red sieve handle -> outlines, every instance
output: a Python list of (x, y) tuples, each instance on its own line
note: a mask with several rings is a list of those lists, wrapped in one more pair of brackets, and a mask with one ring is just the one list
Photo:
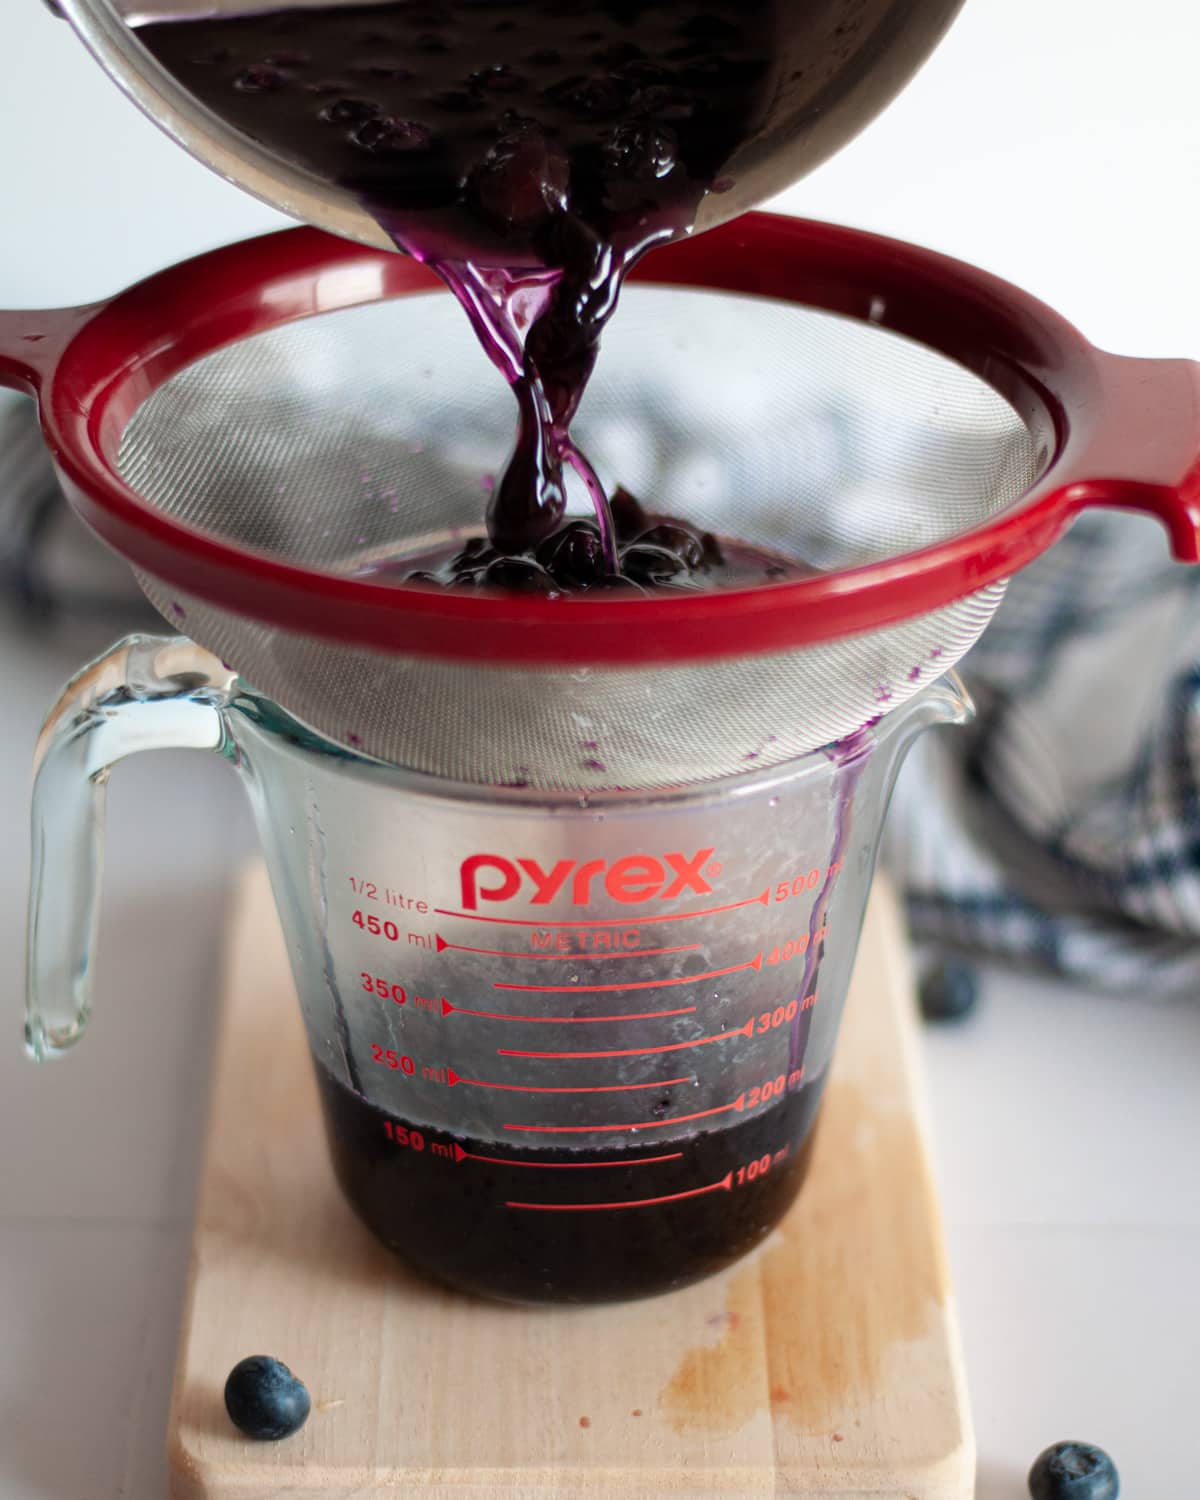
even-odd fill
[(105, 303), (98, 303), (81, 307), (44, 310), (0, 311), (0, 387), (8, 387), (35, 397), (52, 374), (62, 354), (77, 333)]
[(1114, 507), (1150, 513), (1166, 527), (1174, 557), (1183, 562), (1200, 562), (1200, 364), (1184, 360), (1159, 360), (1125, 357), (1096, 351), (1097, 390), (1070, 411), (1071, 427), (1067, 447), (1048, 477), (1060, 497), (1076, 510), (1091, 506)]

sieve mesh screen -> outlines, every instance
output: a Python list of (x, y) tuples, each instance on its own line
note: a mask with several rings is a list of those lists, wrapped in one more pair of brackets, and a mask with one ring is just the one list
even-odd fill
[[(871, 325), (775, 301), (690, 290), (630, 286), (572, 432), (608, 487), (623, 483), (650, 508), (829, 571), (891, 559), (980, 525), (1017, 501), (1038, 475), (1034, 441), (1014, 410), (986, 383), (932, 350)], [(1003, 593), (1003, 584), (891, 627), (785, 653), (664, 668), (514, 670), (487, 660), (459, 664), (352, 648), (268, 626), (143, 578), (143, 586), (168, 619), (237, 667), (260, 690), (329, 738), (423, 770), (484, 782), (520, 781), (549, 787), (654, 786), (704, 780), (784, 760), (852, 732), (951, 666), (977, 637)], [(457, 305), (437, 293), (321, 315), (259, 334), (202, 358), (164, 383), (135, 411), (120, 440), (118, 470), (153, 506), (203, 533), (321, 571), (349, 574), (480, 527), (489, 479), (502, 465), (512, 439), (515, 405), (501, 378), (484, 361)], [(643, 601), (652, 631), (654, 598)]]

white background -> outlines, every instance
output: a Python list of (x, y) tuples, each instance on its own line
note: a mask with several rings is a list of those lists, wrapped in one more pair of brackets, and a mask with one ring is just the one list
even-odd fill
[[(204, 1094), (226, 871), (251, 841), (236, 790), (218, 765), (180, 755), (149, 758), (118, 773), (110, 803), (113, 826), (94, 1029), (78, 1055), (42, 1071), (19, 1056), (18, 1019), (26, 850), (26, 770), (37, 723), (59, 681), (106, 640), (95, 628), (19, 629), (0, 616), (0, 672), (7, 728), (0, 746), (0, 988), (9, 1019), (0, 1030), (0, 1493), (8, 1500), (154, 1500), (164, 1493), (161, 1447)], [(978, 1500), (1022, 1500), (1024, 1470), (1043, 1444), (1066, 1435), (1101, 1442), (1119, 1459), (1129, 1500), (1181, 1500), (1199, 1493), (1200, 1203), (1200, 1014), (1192, 1004), (1153, 1008), (995, 974), (977, 1025), (929, 1038), (927, 1052), (946, 1216), (962, 1311), (981, 1454)], [(1196, 96), (1200, 9), (1187, 0), (971, 0), (941, 50), (887, 115), (783, 201), (788, 210), (874, 228), (969, 258), (1035, 291), (1108, 346), (1128, 353), (1200, 355), (1200, 108)], [(133, 110), (37, 0), (0, 0), (0, 307), (63, 304), (96, 298), (165, 263), (283, 221), (188, 159)]]

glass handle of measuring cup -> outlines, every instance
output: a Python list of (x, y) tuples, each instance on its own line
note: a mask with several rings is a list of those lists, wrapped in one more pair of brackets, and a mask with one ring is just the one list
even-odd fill
[(224, 751), (231, 743), (224, 715), (237, 677), (212, 655), (186, 639), (135, 635), (124, 639), (71, 680), (44, 723), (35, 752), (32, 806), (32, 851), (27, 948), (25, 1039), (28, 1052), (39, 1061), (65, 1051), (82, 1036), (91, 1008), (91, 972), (102, 872), (106, 783), (112, 767), (133, 752), (164, 748), (194, 748)]

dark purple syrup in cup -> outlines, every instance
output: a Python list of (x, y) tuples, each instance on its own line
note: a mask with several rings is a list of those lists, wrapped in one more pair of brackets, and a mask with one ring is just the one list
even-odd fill
[(824, 1078), (805, 1083), (781, 1100), (728, 1126), (679, 1136), (651, 1127), (607, 1150), (571, 1150), (569, 1139), (531, 1149), (516, 1135), (510, 1143), (455, 1137), (400, 1119), (364, 1100), (315, 1063), (329, 1145), (339, 1184), (356, 1213), (380, 1239), (419, 1271), (458, 1290), (515, 1301), (599, 1302), (648, 1296), (681, 1287), (727, 1266), (765, 1238), (794, 1200), (809, 1169)]

